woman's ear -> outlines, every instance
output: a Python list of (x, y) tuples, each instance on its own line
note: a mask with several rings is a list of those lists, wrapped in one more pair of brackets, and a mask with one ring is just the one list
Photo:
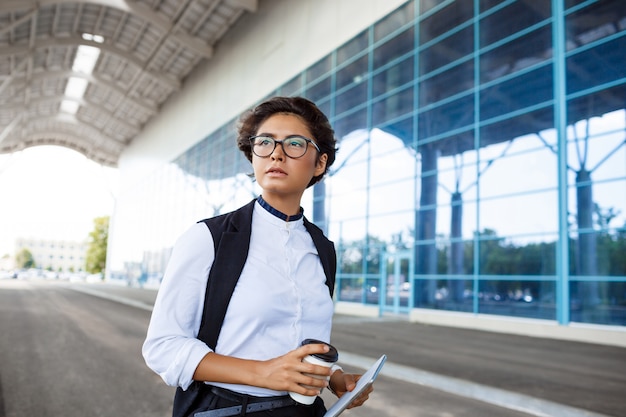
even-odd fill
[(325, 153), (320, 155), (317, 159), (316, 166), (314, 174), (314, 177), (321, 175), (325, 172), (328, 158), (328, 155)]

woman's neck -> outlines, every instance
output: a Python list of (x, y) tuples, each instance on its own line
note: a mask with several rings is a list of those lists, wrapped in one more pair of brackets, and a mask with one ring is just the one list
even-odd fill
[(299, 198), (281, 198), (273, 194), (263, 193), (261, 195), (263, 199), (271, 206), (275, 209), (289, 216), (294, 216), (300, 213), (300, 209), (301, 207)]

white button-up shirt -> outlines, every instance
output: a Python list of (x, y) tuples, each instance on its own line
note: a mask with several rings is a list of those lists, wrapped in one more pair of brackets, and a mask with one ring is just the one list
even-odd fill
[[(332, 322), (333, 304), (316, 248), (301, 219), (286, 222), (267, 211), (256, 201), (253, 214), (249, 254), (229, 304), (215, 351), (219, 354), (253, 360), (265, 360), (280, 356), (298, 347), (304, 338), (313, 338), (329, 342)], [(161, 376), (168, 385), (186, 388), (193, 382), (193, 375), (200, 361), (211, 349), (197, 338), (202, 317), (208, 275), (215, 256), (213, 240), (208, 227), (203, 223), (197, 223), (185, 232), (176, 242), (157, 297), (142, 352), (148, 366)], [(210, 382), (215, 385), (247, 394), (260, 396), (281, 395), (286, 393), (258, 387)]]

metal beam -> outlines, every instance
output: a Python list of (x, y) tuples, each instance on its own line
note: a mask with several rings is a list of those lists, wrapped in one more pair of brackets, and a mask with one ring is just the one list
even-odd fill
[[(38, 39), (36, 44), (34, 45), (34, 49), (42, 49), (56, 47), (77, 47), (81, 45), (96, 47), (107, 53), (114, 55), (130, 63), (135, 66), (146, 75), (167, 86), (175, 90), (180, 90), (181, 86), (181, 81), (171, 76), (144, 69), (146, 63), (127, 51), (110, 44), (104, 43), (101, 44), (93, 41), (86, 40), (78, 36), (71, 36), (70, 37), (43, 39)], [(31, 49), (26, 45), (17, 45), (0, 48), (0, 56), (7, 55), (22, 55), (31, 53)]]
[[(34, 73), (31, 77), (31, 81), (36, 81), (44, 79), (49, 80), (57, 78), (63, 79), (76, 78), (81, 78), (86, 80), (91, 84), (103, 87), (114, 91), (124, 97), (124, 101), (130, 102), (130, 104), (139, 108), (150, 116), (155, 115), (158, 111), (158, 107), (153, 104), (153, 101), (143, 100), (139, 97), (130, 97), (126, 95), (127, 90), (113, 82), (114, 80), (110, 80), (102, 77), (97, 74), (87, 74), (70, 70), (57, 70), (59, 71), (40, 72)], [(14, 76), (7, 77), (0, 86), (0, 94), (2, 94), (4, 85), (6, 83), (14, 82), (18, 83), (26, 79), (26, 74), (17, 74)], [(7, 106), (0, 104), (0, 109)]]
[(249, 12), (254, 13), (257, 11), (258, 7), (258, 0), (227, 0), (227, 3), (235, 7), (244, 9), (245, 10)]

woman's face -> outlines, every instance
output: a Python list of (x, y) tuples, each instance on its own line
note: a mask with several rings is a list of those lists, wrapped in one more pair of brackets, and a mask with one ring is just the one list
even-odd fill
[[(277, 143), (272, 153), (267, 157), (261, 158), (253, 153), (252, 162), (256, 181), (264, 191), (263, 195), (266, 199), (271, 196), (280, 197), (294, 197), (299, 200), (313, 177), (323, 173), (326, 165), (327, 155), (323, 153), (318, 159), (318, 152), (314, 145), (309, 143), (305, 154), (298, 158), (291, 158), (286, 155), (281, 145)], [(271, 116), (260, 125), (256, 133), (257, 136), (261, 135), (270, 137), (278, 141), (282, 141), (292, 136), (301, 136), (315, 141), (307, 126), (299, 116), (286, 113), (279, 113)]]

